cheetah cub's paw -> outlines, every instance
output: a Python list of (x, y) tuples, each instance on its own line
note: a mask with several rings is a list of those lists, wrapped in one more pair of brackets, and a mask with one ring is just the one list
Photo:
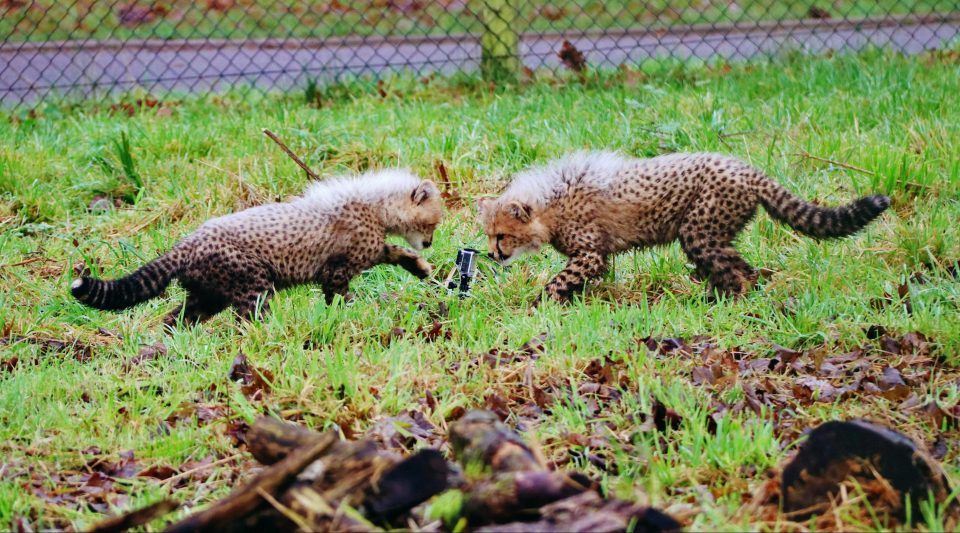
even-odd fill
[(433, 268), (426, 260), (421, 257), (417, 257), (415, 264), (415, 269), (412, 273), (419, 278), (423, 279), (431, 276)]

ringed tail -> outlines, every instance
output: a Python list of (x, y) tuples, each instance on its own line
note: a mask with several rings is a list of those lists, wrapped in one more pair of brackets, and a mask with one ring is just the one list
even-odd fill
[(122, 310), (161, 295), (172, 280), (180, 271), (182, 263), (182, 254), (176, 250), (172, 251), (148, 263), (129, 275), (115, 280), (101, 280), (85, 276), (73, 281), (71, 288), (72, 295), (83, 304), (100, 310)]
[(775, 220), (785, 223), (802, 234), (818, 239), (829, 239), (849, 236), (859, 231), (885, 211), (891, 204), (890, 198), (883, 195), (875, 195), (863, 197), (843, 206), (832, 208), (821, 207), (806, 201), (791, 193), (781, 185), (769, 179), (765, 179), (760, 185), (758, 190), (760, 203)]

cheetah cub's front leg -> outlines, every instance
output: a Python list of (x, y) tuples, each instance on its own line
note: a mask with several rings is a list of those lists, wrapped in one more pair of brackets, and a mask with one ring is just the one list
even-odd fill
[(381, 255), (380, 262), (400, 266), (418, 278), (423, 279), (430, 276), (432, 272), (432, 266), (424, 259), (414, 252), (402, 247), (390, 244), (385, 244)]
[[(607, 270), (607, 259), (605, 255), (592, 251), (585, 251), (571, 256), (565, 268), (552, 279), (546, 286), (544, 290), (548, 297), (559, 302), (568, 302), (573, 295), (583, 290), (586, 283), (589, 279), (600, 278)], [(541, 304), (541, 295), (533, 303), (533, 308)]]

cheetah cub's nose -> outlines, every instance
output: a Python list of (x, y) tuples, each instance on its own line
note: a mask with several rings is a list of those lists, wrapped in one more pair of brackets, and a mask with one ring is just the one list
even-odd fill
[(422, 245), (424, 248), (428, 248), (432, 245), (432, 241), (430, 240), (424, 240), (423, 242), (422, 240)]

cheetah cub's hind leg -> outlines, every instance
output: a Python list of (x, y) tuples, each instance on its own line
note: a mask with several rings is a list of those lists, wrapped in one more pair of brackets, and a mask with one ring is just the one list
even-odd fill
[(344, 302), (350, 301), (353, 297), (349, 290), (349, 283), (356, 273), (344, 267), (331, 272), (328, 280), (323, 285), (323, 289), (326, 305), (332, 305), (336, 296), (340, 295)]
[(268, 311), (268, 303), (275, 291), (275, 287), (269, 272), (265, 267), (258, 265), (243, 265), (247, 268), (230, 269), (224, 275), (232, 279), (227, 298), (233, 306), (235, 311), (240, 319), (251, 321), (258, 317), (262, 318)]
[(182, 318), (182, 323), (187, 326), (202, 322), (224, 310), (228, 302), (222, 297), (197, 288), (187, 288), (187, 297), (183, 305), (173, 309), (163, 320), (164, 325), (172, 327)]
[(715, 294), (732, 297), (741, 297), (752, 288), (757, 278), (755, 269), (745, 261), (732, 244), (733, 240), (755, 213), (755, 205), (748, 208), (721, 210), (722, 214), (715, 212), (714, 208), (692, 210), (685, 218), (679, 229), (679, 237), (683, 251), (696, 267), (698, 275), (707, 281), (708, 299), (713, 300)]

